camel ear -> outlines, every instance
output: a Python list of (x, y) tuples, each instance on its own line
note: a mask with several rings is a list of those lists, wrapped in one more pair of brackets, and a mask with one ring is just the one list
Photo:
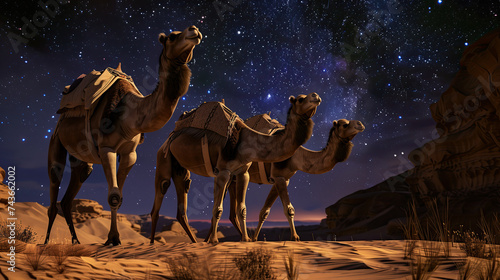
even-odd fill
[(160, 33), (158, 39), (160, 43), (165, 44), (165, 41), (166, 43), (168, 37), (167, 37), (165, 33)]
[(271, 115), (271, 111), (269, 111), (268, 113), (269, 117)]
[(297, 99), (293, 96), (290, 96), (289, 99), (290, 103), (295, 104)]
[(333, 127), (337, 127), (338, 125), (338, 123), (335, 119), (333, 122)]

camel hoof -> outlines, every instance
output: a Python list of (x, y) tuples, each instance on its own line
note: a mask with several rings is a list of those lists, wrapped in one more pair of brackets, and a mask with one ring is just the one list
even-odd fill
[(109, 239), (105, 242), (104, 246), (107, 246), (111, 245), (116, 246), (121, 245), (121, 242), (119, 238), (107, 238)]
[(257, 241), (257, 238), (251, 238), (253, 239), (250, 241), (255, 242)]
[(293, 237), (292, 236), (291, 241), (301, 242), (300, 241), (300, 237), (297, 235)]
[(253, 241), (248, 237), (244, 238), (242, 238), (241, 242), (248, 242)]
[(72, 239), (72, 244), (74, 245), (81, 244), (78, 239), (74, 238), (76, 239)]
[(216, 238), (212, 238), (214, 239), (210, 239), (208, 243), (211, 244), (215, 245), (219, 243), (219, 240)]

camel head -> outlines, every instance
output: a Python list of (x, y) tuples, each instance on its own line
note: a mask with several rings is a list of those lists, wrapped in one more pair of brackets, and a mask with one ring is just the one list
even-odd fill
[(307, 95), (300, 95), (296, 97), (292, 96), (291, 95), (289, 99), (292, 105), (292, 106), (291, 110), (296, 114), (301, 116), (305, 116), (309, 118), (310, 118), (315, 114), (317, 106), (319, 106), (322, 100), (321, 99), (317, 93), (314, 92)]
[(333, 126), (332, 128), (330, 137), (333, 137), (335, 135), (341, 139), (345, 139), (349, 141), (353, 139), (357, 134), (363, 131), (364, 131), (365, 127), (362, 123), (362, 122), (355, 120), (351, 120), (341, 119), (339, 120), (333, 121)]
[(168, 36), (164, 33), (159, 33), (159, 41), (164, 45), (164, 50), (161, 55), (164, 56), (169, 60), (173, 61), (178, 64), (185, 64), (192, 60), (193, 54), (193, 50), (196, 45), (200, 44), (202, 38), (202, 34), (195, 25), (186, 28), (183, 32), (175, 31), (171, 32)]

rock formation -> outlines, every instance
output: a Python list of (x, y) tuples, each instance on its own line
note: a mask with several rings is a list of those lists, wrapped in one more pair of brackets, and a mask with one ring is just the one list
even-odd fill
[(358, 191), (343, 198), (334, 204), (325, 209), (327, 217), (322, 223), (333, 229), (336, 236), (353, 235), (365, 232), (385, 226), (391, 220), (397, 218), (404, 217), (408, 204), (411, 200), (411, 195), (409, 187), (405, 181), (406, 178), (409, 172), (405, 172), (368, 189)]
[[(92, 200), (86, 199), (74, 199), (72, 203), (72, 207), (71, 212), (74, 222), (79, 223), (85, 222), (86, 220), (95, 218), (100, 217), (103, 211), (103, 207), (97, 202)], [(63, 216), (62, 210), (59, 208), (59, 215)]]

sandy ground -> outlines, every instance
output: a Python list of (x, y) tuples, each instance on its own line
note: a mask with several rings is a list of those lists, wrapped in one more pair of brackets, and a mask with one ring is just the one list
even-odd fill
[[(41, 268), (35, 271), (27, 264), (27, 253), (37, 248), (44, 248), (43, 245), (28, 244), (26, 251), (16, 254), (16, 272), (7, 271), (9, 266), (7, 252), (0, 252), (0, 263), (1, 275), (7, 279), (172, 279), (172, 272), (167, 268), (166, 259), (177, 260), (185, 254), (197, 254), (200, 267), (207, 266), (219, 269), (225, 267), (230, 271), (236, 269), (232, 260), (255, 248), (264, 248), (273, 253), (272, 266), (280, 279), (286, 279), (284, 260), (291, 250), (300, 264), (300, 279), (411, 279), (409, 263), (404, 258), (404, 241), (308, 241), (299, 242), (283, 241), (234, 242), (228, 241), (213, 245), (201, 242), (195, 244), (188, 242), (187, 236), (181, 236), (175, 232), (164, 232), (160, 234), (167, 242), (157, 242), (153, 245), (149, 244), (149, 240), (132, 229), (130, 223), (118, 222), (122, 245), (114, 247), (102, 245), (106, 239), (109, 228), (109, 220), (104, 218), (96, 218), (77, 225), (77, 234), (86, 252), (84, 256), (70, 256), (64, 263), (65, 268), (62, 273), (57, 271), (54, 257), (48, 256), (41, 260)], [(37, 203), (16, 203), (16, 215), (24, 226), (31, 226), (37, 234), (39, 244), (43, 242), (47, 225), (46, 208)], [(464, 254), (454, 246), (451, 259), (441, 260), (440, 266), (431, 279), (457, 279), (458, 272), (455, 264), (464, 259)], [(71, 239), (64, 218), (58, 216), (53, 227), (50, 244), (65, 244), (68, 248)], [(0, 219), (6, 220), (7, 215), (6, 211), (0, 211)]]
[[(8, 266), (6, 253), (0, 254), (0, 267), (4, 276), (10, 279), (172, 279), (172, 274), (166, 264), (166, 259), (176, 259), (187, 253), (193, 253), (199, 255), (199, 264), (208, 263), (217, 267), (233, 265), (232, 259), (254, 248), (264, 248), (270, 250), (273, 254), (272, 265), (280, 279), (286, 279), (284, 259), (289, 251), (293, 251), (300, 264), (300, 279), (410, 279), (408, 262), (402, 258), (404, 241), (351, 241), (343, 242), (321, 241), (295, 242), (225, 242), (214, 245), (203, 243), (190, 243), (144, 244), (128, 243), (114, 247), (105, 247), (99, 244), (92, 244), (84, 245), (88, 252), (88, 256), (78, 257), (69, 257), (65, 262), (66, 268), (63, 273), (57, 273), (53, 257), (48, 257), (43, 260), (41, 269), (34, 271), (27, 265), (24, 253), (17, 253), (16, 273), (6, 271)], [(457, 248), (452, 248), (453, 256), (447, 260), (442, 260), (440, 266), (431, 279), (457, 279), (458, 274), (455, 263), (459, 262), (462, 257)], [(33, 247), (38, 245), (27, 245)]]

